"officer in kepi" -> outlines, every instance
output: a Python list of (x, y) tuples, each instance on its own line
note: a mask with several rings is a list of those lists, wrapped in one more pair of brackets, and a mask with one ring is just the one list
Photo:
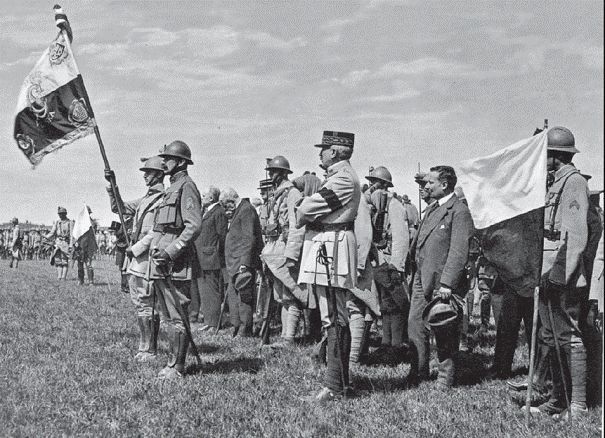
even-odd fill
[(172, 354), (168, 363), (157, 376), (164, 379), (174, 379), (184, 376), (186, 358), (189, 344), (193, 344), (188, 316), (193, 263), (197, 263), (193, 245), (201, 230), (201, 196), (195, 184), (187, 172), (187, 167), (193, 164), (190, 147), (182, 141), (176, 140), (163, 148), (158, 156), (164, 158), (165, 172), (169, 177), (170, 185), (166, 190), (160, 203), (155, 212), (153, 227), (151, 232), (150, 252), (152, 259), (150, 265), (150, 276), (153, 281), (161, 318), (165, 323)]
[(357, 244), (353, 228), (360, 201), (361, 189), (359, 180), (349, 161), (353, 152), (354, 134), (342, 132), (324, 131), (321, 144), (316, 145), (320, 150), (321, 167), (326, 171), (326, 179), (318, 192), (303, 199), (296, 209), (296, 227), (306, 226), (305, 238), (298, 281), (315, 287), (323, 325), (327, 332), (327, 369), (324, 379), (324, 386), (312, 400), (318, 402), (327, 401), (347, 395), (349, 388), (349, 357), (351, 342), (351, 336), (349, 328), (348, 311), (346, 307), (347, 291), (357, 285)]

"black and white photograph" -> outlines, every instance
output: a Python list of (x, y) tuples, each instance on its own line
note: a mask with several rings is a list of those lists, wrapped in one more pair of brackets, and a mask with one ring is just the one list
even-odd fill
[(604, 1), (595, 0), (499, 1), (375, 0), (3, 0), (0, 29), (0, 436), (225, 437), (603, 437), (604, 182)]

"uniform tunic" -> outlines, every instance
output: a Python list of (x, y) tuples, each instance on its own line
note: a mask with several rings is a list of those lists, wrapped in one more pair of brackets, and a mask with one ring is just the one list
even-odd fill
[(352, 228), (358, 211), (361, 193), (359, 179), (347, 159), (330, 166), (327, 170), (327, 177), (317, 193), (303, 199), (296, 211), (296, 227), (307, 225), (298, 282), (317, 286), (323, 325), (330, 325), (325, 288), (328, 284), (325, 265), (318, 262), (317, 257), (320, 247), (325, 244), (328, 257), (331, 257), (328, 266), (332, 288), (336, 291), (338, 319), (340, 324), (346, 325), (349, 321), (346, 309), (346, 292), (338, 289), (351, 289), (357, 285), (357, 242)]
[(195, 184), (185, 171), (180, 171), (170, 177), (170, 186), (165, 191), (160, 204), (156, 208), (153, 230), (142, 239), (141, 248), (148, 244), (151, 252), (165, 250), (173, 262), (171, 279), (175, 290), (171, 291), (170, 284), (153, 263), (151, 267), (151, 277), (154, 281), (154, 286), (158, 296), (161, 317), (165, 320), (172, 323), (177, 330), (185, 331), (181, 314), (186, 317), (188, 313), (187, 308), (190, 301), (190, 285), (193, 263), (197, 263), (193, 246), (194, 242), (201, 230), (201, 223), (202, 215), (200, 194)]
[(275, 230), (266, 236), (266, 242), (260, 257), (270, 270), (276, 280), (273, 285), (277, 301), (291, 302), (295, 300), (301, 303), (304, 307), (315, 308), (315, 301), (310, 299), (307, 289), (298, 285), (290, 270), (286, 265), (288, 259), (299, 262), (306, 227), (296, 228), (295, 212), (295, 206), (302, 197), (300, 191), (294, 187), (290, 181), (284, 180), (276, 189), (269, 205), (269, 215), (266, 222), (265, 231), (270, 228)]
[(55, 247), (51, 256), (50, 263), (51, 265), (62, 266), (67, 266), (69, 258), (69, 250), (72, 244), (72, 234), (73, 224), (71, 220), (67, 219), (63, 220), (57, 220), (50, 231), (45, 237), (50, 238), (55, 237)]

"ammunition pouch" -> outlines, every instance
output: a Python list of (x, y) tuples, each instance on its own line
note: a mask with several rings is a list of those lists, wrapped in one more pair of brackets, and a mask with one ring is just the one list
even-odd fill
[(265, 226), (264, 231), (265, 238), (266, 237), (272, 239), (276, 239), (280, 236), (282, 231), (281, 226), (277, 223), (269, 223)]

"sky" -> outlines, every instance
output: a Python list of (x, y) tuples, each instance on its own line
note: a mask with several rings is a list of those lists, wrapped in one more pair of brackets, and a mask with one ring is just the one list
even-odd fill
[[(146, 193), (138, 158), (155, 154), (163, 145), (180, 138), (191, 146), (194, 164), (189, 171), (201, 190), (209, 185), (235, 188), (243, 198), (257, 196), (258, 181), (264, 177), (265, 157), (286, 155), (296, 176), (307, 170), (320, 172), (317, 148), (324, 130), (355, 132), (355, 149), (351, 162), (362, 180), (370, 166), (386, 165), (393, 175), (394, 190), (417, 201), (417, 187), (412, 179), (419, 166), (424, 170), (439, 164), (453, 165), (466, 159), (488, 155), (532, 134), (548, 118), (550, 126), (564, 125), (573, 131), (579, 153), (574, 161), (581, 172), (591, 174), (590, 189), (603, 189), (603, 1), (377, 1), (150, 1), (63, 0), (61, 4), (75, 32), (72, 48), (85, 83), (108, 156), (124, 199), (134, 199)], [(51, 154), (33, 171), (12, 138), (15, 104), (23, 80), (56, 33), (51, 1), (2, 0), (5, 13), (0, 18), (0, 224), (16, 216), (22, 221), (49, 224), (56, 218), (57, 205), (66, 206), (72, 219), (85, 201), (103, 226), (117, 219), (110, 211), (101, 156), (93, 135)]]

